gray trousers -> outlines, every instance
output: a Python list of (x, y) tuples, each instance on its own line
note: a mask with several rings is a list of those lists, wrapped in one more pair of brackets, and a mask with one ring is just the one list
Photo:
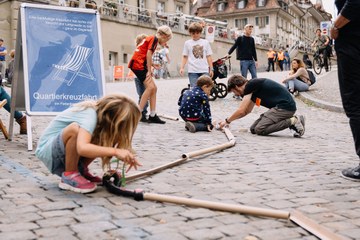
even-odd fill
[(6, 65), (6, 61), (0, 61), (0, 69), (1, 73), (0, 76), (0, 81), (4, 79), (5, 77)]
[(264, 135), (264, 136), (274, 132), (280, 131), (284, 129), (288, 128), (291, 126), (291, 122), (290, 118), (294, 116), (295, 111), (290, 111), (282, 109), (276, 107), (270, 109), (266, 112), (260, 115), (260, 117), (254, 122), (250, 128), (251, 133), (259, 135)]

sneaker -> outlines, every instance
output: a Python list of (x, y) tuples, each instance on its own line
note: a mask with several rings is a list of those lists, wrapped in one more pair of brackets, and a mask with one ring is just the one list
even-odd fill
[(187, 130), (192, 133), (195, 133), (196, 132), (196, 128), (194, 124), (191, 122), (187, 121), (185, 124), (185, 126), (186, 130)]
[(162, 120), (155, 114), (155, 116), (151, 117), (153, 116), (149, 116), (148, 121), (146, 122), (150, 123), (165, 124), (166, 122)]
[(140, 120), (140, 122), (148, 122), (148, 120), (145, 114), (142, 114), (142, 116)]
[(351, 168), (345, 169), (341, 172), (341, 176), (347, 179), (354, 181), (360, 181), (360, 165), (354, 168)]
[(291, 129), (293, 129), (295, 132), (293, 136), (296, 137), (300, 137), (304, 135), (305, 131), (305, 117), (302, 115), (298, 115), (300, 116), (294, 116), (298, 119), (297, 120)]
[(97, 185), (102, 185), (103, 181), (101, 180), (103, 179), (98, 176), (96, 176), (91, 173), (90, 172), (88, 168), (85, 168), (83, 172), (81, 172), (81, 174), (83, 177), (91, 182), (96, 184)]
[(69, 190), (74, 192), (83, 193), (88, 193), (92, 192), (96, 189), (97, 185), (89, 181), (82, 176), (81, 176), (79, 172), (66, 176), (65, 177), (64, 172), (61, 177), (61, 181), (59, 184), (59, 188), (63, 190)]

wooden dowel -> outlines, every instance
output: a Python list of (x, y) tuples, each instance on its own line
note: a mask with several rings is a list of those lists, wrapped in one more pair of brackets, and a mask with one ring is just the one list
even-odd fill
[(159, 117), (171, 120), (178, 121), (179, 121), (179, 118), (177, 117), (175, 117), (163, 114), (158, 114)]
[(295, 210), (290, 213), (290, 220), (292, 221), (304, 229), (308, 231), (316, 236), (320, 239), (325, 240), (339, 240), (344, 239), (327, 229), (317, 223), (311, 219), (302, 214), (301, 212)]
[(274, 210), (247, 206), (241, 205), (230, 204), (201, 200), (170, 196), (150, 193), (143, 193), (144, 200), (149, 200), (154, 201), (165, 202), (184, 205), (194, 207), (200, 207), (205, 208), (222, 211), (239, 213), (243, 214), (247, 214), (259, 216), (277, 218), (284, 219), (288, 219), (290, 214), (289, 212), (278, 210)]
[(191, 152), (182, 154), (182, 158), (184, 158), (185, 159), (194, 157), (208, 153), (216, 151), (218, 151), (234, 146), (235, 142), (233, 141), (231, 141), (229, 142), (215, 146)]
[(143, 172), (139, 173), (126, 177), (126, 180), (129, 181), (139, 178), (144, 176), (153, 174), (159, 172), (163, 170), (180, 164), (188, 160), (188, 159), (181, 158), (181, 159), (176, 160), (172, 162), (165, 164), (162, 165), (148, 170)]
[(224, 128), (224, 132), (229, 141), (235, 140), (236, 142), (236, 139), (233, 135), (229, 129), (230, 128)]

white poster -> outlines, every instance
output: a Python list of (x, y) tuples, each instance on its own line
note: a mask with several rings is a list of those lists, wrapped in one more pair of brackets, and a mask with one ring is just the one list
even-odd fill
[(214, 41), (215, 35), (215, 26), (206, 26), (206, 35), (205, 33), (206, 40), (207, 40), (211, 43), (215, 42)]

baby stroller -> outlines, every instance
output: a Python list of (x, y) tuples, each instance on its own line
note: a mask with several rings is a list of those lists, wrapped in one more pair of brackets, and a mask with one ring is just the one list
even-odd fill
[[(213, 62), (214, 73), (212, 79), (214, 83), (214, 87), (211, 91), (209, 98), (210, 101), (214, 101), (217, 98), (224, 98), (227, 96), (228, 92), (227, 87), (225, 84), (221, 83), (217, 83), (216, 80), (218, 78), (223, 79), (221, 78), (226, 78), (228, 73), (228, 68), (226, 65), (226, 60), (229, 60), (229, 70), (231, 69), (231, 65), (230, 60), (231, 56), (227, 57), (228, 56), (221, 58), (220, 58)], [(189, 87), (182, 89), (181, 94), (182, 95), (185, 91), (190, 89), (190, 85), (187, 86)]]

